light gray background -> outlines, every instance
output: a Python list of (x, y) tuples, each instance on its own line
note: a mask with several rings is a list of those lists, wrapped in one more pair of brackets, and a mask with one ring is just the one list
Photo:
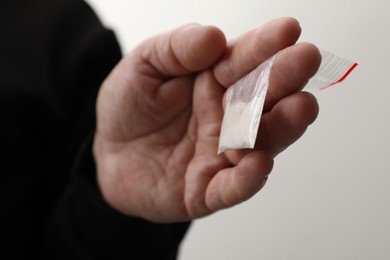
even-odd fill
[(291, 260), (345, 260), (390, 259), (390, 160), (389, 156), (390, 138), (389, 108), (390, 88), (389, 84), (390, 66), (390, 2), (386, 0), (262, 0), (166, 0), (162, 1), (142, 0), (89, 0), (105, 24), (116, 31), (124, 52), (128, 51), (145, 38), (190, 22), (216, 25), (224, 31), (229, 39), (258, 26), (271, 19), (282, 16), (294, 16), (300, 21), (303, 31), (300, 41), (309, 41), (324, 49), (358, 62), (359, 66), (344, 83), (323, 91), (315, 91), (321, 108), (319, 118), (308, 130), (304, 137), (276, 159), (274, 170), (265, 188), (248, 202), (194, 222), (182, 245), (179, 260), (248, 259)]

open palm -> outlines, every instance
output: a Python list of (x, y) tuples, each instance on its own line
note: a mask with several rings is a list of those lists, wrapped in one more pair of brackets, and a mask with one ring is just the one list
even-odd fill
[[(320, 54), (312, 44), (295, 44), (300, 34), (299, 24), (293, 18), (281, 18), (270, 22), (260, 28), (247, 33), (232, 42), (227, 43), (223, 34), (219, 29), (210, 26), (188, 25), (146, 40), (121, 61), (106, 80), (99, 94), (97, 109), (97, 129), (94, 142), (94, 153), (97, 165), (98, 179), (102, 194), (110, 205), (126, 215), (135, 216), (158, 222), (168, 222), (181, 221), (201, 217), (242, 202), (254, 195), (264, 184), (273, 166), (273, 158), (301, 136), (309, 124), (315, 120), (318, 112), (318, 104), (313, 96), (300, 90), (317, 69), (320, 62)], [(278, 51), (278, 55), (271, 72), (270, 83), (260, 129), (261, 138), (253, 150), (234, 150), (217, 155), (218, 140), (223, 114), (223, 99), (226, 88)]]

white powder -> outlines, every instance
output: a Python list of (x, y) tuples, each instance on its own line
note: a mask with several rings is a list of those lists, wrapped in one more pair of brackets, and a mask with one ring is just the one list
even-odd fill
[(226, 96), (226, 106), (222, 123), (218, 149), (218, 153), (224, 152), (225, 150), (232, 149), (254, 148), (265, 98), (267, 93), (270, 72), (275, 56), (275, 55), (262, 64), (228, 88)]
[(220, 153), (228, 149), (232, 149), (253, 148), (255, 143), (259, 123), (261, 112), (261, 108), (260, 111), (256, 108), (256, 104), (259, 99), (254, 99), (251, 103), (237, 102), (230, 104), (226, 107), (225, 114), (222, 125), (219, 144), (218, 153)]

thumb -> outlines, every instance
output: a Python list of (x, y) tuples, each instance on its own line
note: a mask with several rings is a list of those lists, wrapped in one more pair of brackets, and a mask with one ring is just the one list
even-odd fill
[(215, 63), (222, 55), (226, 48), (226, 40), (224, 34), (217, 28), (213, 26), (203, 26), (196, 24), (189, 24), (165, 33), (163, 33), (148, 39), (142, 43), (135, 49), (135, 53), (139, 55), (142, 59), (155, 69), (156, 76), (175, 76), (184, 75), (206, 69)]

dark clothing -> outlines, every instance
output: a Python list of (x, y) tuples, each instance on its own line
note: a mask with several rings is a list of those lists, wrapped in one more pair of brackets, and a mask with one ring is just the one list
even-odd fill
[(188, 223), (168, 224), (153, 224), (140, 219), (127, 217), (113, 210), (103, 200), (96, 186), (94, 163), (91, 150), (93, 133), (95, 125), (95, 100), (100, 84), (122, 56), (113, 32), (104, 28), (87, 4), (80, 0), (14, 0), (0, 2), (0, 162), (1, 167), (0, 198), (1, 208), (0, 221), (1, 251), (3, 256), (10, 255), (12, 259), (103, 259), (175, 259), (178, 246), (188, 227)]

